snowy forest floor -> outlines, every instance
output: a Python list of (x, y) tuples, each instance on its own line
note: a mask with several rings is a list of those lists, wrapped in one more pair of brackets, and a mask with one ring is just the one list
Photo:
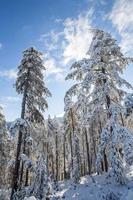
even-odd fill
[(58, 200), (56, 199), (62, 200), (60, 199), (71, 200), (105, 200), (103, 199), (110, 200), (133, 200), (133, 166), (128, 169), (127, 176), (127, 180), (126, 184), (121, 186), (119, 185), (117, 185), (111, 182), (109, 178), (107, 178), (107, 174), (101, 175), (86, 176), (81, 178), (81, 180), (79, 184), (75, 184), (70, 181), (65, 181), (59, 182), (59, 191), (58, 191), (53, 195), (52, 200)]
[[(97, 175), (87, 176), (81, 177), (80, 183), (79, 184), (75, 184), (71, 181), (70, 180), (66, 181), (60, 181), (58, 184), (58, 191), (53, 191), (52, 198), (51, 196), (50, 200), (133, 200), (133, 166), (128, 169), (127, 168), (126, 178), (127, 176), (127, 181), (125, 185), (118, 185), (114, 184), (108, 176), (107, 174)], [(0, 190), (0, 200), (9, 200), (9, 190)]]

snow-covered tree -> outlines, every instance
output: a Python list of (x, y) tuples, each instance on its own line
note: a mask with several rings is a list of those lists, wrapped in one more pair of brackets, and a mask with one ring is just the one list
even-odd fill
[(48, 190), (48, 176), (47, 169), (46, 160), (43, 154), (40, 154), (37, 160), (37, 162), (35, 170), (35, 175), (34, 180), (32, 186), (31, 185), (28, 193), (30, 194), (27, 194), (35, 197), (40, 200), (46, 198), (46, 197)]
[[(133, 87), (126, 81), (119, 76), (123, 71), (126, 66), (131, 60), (130, 58), (126, 58), (121, 52), (120, 48), (117, 44), (115, 39), (111, 37), (111, 35), (101, 30), (93, 30), (94, 37), (93, 37), (88, 53), (89, 57), (82, 60), (74, 63), (71, 68), (72, 72), (68, 74), (67, 79), (74, 79), (80, 81), (69, 90), (74, 95), (76, 94), (78, 99), (80, 94), (85, 93), (87, 101), (87, 108), (88, 112), (86, 112), (85, 121), (88, 121), (94, 117), (95, 115), (102, 114), (106, 116), (106, 120), (100, 137), (100, 141), (98, 157), (97, 162), (100, 164), (102, 160), (105, 152), (108, 156), (108, 160), (112, 173), (118, 182), (123, 183), (123, 173), (121, 158), (122, 156), (119, 151), (123, 141), (125, 147), (126, 146), (125, 141), (120, 140), (120, 136), (124, 133), (123, 137), (126, 137), (126, 132), (129, 137), (129, 132), (124, 128), (119, 124), (119, 118), (120, 114), (123, 110), (121, 104), (121, 102), (126, 92), (119, 88), (125, 86), (129, 88)], [(91, 113), (89, 111), (91, 106)]]
[(47, 140), (46, 138), (47, 144), (47, 163), (49, 176), (51, 173), (51, 178), (54, 179), (55, 177), (55, 169), (54, 167), (55, 163), (55, 159), (54, 161), (55, 157), (55, 136), (54, 131), (55, 131), (53, 123), (53, 121), (50, 116), (49, 114), (47, 124)]
[(60, 165), (59, 160), (60, 162), (59, 158), (59, 154), (60, 144), (60, 134), (59, 136), (60, 132), (59, 133), (60, 129), (59, 124), (58, 122), (56, 116), (53, 120), (54, 130), (55, 144), (55, 159), (56, 173), (56, 178), (57, 182), (59, 179)]
[(78, 125), (77, 118), (74, 105), (71, 99), (69, 92), (67, 92), (64, 99), (65, 105), (65, 113), (64, 117), (65, 123), (65, 128), (68, 133), (69, 130), (71, 137), (70, 141), (71, 145), (71, 176), (75, 183), (78, 183), (80, 178), (80, 151), (79, 144), (78, 129)]
[(5, 117), (4, 117), (2, 108), (0, 106), (0, 188), (5, 187), (8, 183), (8, 179), (7, 175), (8, 171), (8, 164), (10, 157), (9, 155), (10, 151), (10, 144), (9, 137), (7, 132), (6, 125)]
[(123, 118), (125, 119), (126, 126), (130, 129), (133, 130), (133, 94), (132, 93), (128, 93), (125, 98), (124, 101), (124, 108), (125, 110)]
[[(40, 123), (43, 121), (43, 113), (48, 106), (46, 99), (46, 97), (48, 97), (52, 95), (46, 87), (43, 81), (44, 75), (43, 77), (43, 72), (45, 69), (43, 62), (42, 55), (42, 53), (38, 52), (35, 48), (31, 47), (32, 48), (29, 48), (23, 52), (23, 57), (21, 61), (19, 68), (18, 66), (18, 71), (16, 83), (16, 91), (23, 96), (22, 99), (21, 119), (29, 122)], [(11, 199), (13, 198), (13, 195), (16, 190), (17, 192), (19, 178), (22, 180), (23, 170), (23, 163), (22, 165), (21, 172), (21, 176), (20, 178), (19, 176), (20, 164), (20, 159), (19, 159), (21, 151), (25, 154), (26, 140), (27, 132), (23, 133), (21, 129), (23, 125), (20, 128), (18, 136), (18, 140), (16, 157), (14, 173), (13, 177), (13, 181)], [(23, 147), (22, 145), (23, 142)]]
[[(48, 160), (51, 162), (49, 162), (52, 174), (56, 181), (58, 181), (60, 178), (60, 156), (59, 152), (61, 149), (61, 128), (59, 123), (56, 117), (55, 116), (52, 120), (50, 116), (49, 116), (47, 124), (48, 130)], [(55, 166), (55, 170), (54, 168)]]
[(131, 93), (127, 94), (124, 100), (125, 113), (126, 117), (130, 116), (132, 114), (133, 110), (133, 93), (129, 94)]
[(35, 48), (31, 47), (23, 52), (23, 58), (19, 67), (18, 66), (18, 71), (16, 83), (16, 90), (18, 93), (23, 95), (22, 108), (22, 114), (21, 118), (25, 118), (33, 122), (40, 122), (43, 120), (43, 116), (41, 112), (44, 112), (47, 107), (48, 109), (48, 103), (47, 105), (46, 97), (52, 96), (48, 89), (45, 85), (43, 79), (44, 77), (43, 72), (45, 69), (45, 67), (43, 63), (43, 57), (42, 53), (37, 51)]

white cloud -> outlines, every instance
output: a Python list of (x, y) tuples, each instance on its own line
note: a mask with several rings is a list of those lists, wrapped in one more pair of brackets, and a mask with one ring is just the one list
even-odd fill
[(55, 116), (58, 118), (60, 118), (64, 116), (64, 112), (60, 113)]
[(82, 58), (87, 56), (86, 54), (89, 48), (90, 43), (92, 38), (92, 34), (90, 29), (92, 28), (92, 21), (93, 9), (90, 9), (85, 12), (81, 13), (77, 18), (68, 18), (63, 21), (64, 20), (57, 20), (62, 26), (62, 30), (58, 32), (53, 30), (40, 36), (40, 41), (44, 43), (45, 49), (45, 50), (49, 52), (45, 57), (44, 61), (44, 65), (46, 68), (46, 77), (50, 79), (52, 74), (52, 78), (56, 81), (64, 81), (65, 77), (65, 73), (67, 69), (66, 65), (71, 61), (82, 59)]
[(17, 73), (16, 70), (12, 69), (8, 70), (2, 71), (0, 71), (0, 77), (5, 77), (11, 79), (15, 79), (17, 77)]
[(61, 23), (63, 20), (60, 18), (56, 18), (58, 19), (55, 19), (56, 24), (57, 23)]
[(3, 96), (1, 97), (0, 98), (0, 105), (4, 110), (4, 115), (6, 116), (6, 120), (8, 121), (12, 121), (15, 120), (16, 117), (15, 116), (19, 117), (19, 112), (20, 112), (19, 108), (21, 107), (21, 98), (17, 96)]
[(52, 74), (57, 74), (63, 72), (63, 69), (59, 67), (56, 66), (56, 62), (54, 58), (49, 58), (45, 60), (44, 61), (44, 65), (46, 69), (46, 75), (48, 76)]
[(63, 44), (64, 48), (64, 52), (63, 54), (64, 58), (64, 62), (67, 63), (72, 60), (77, 60), (81, 59), (86, 56), (86, 51), (87, 53), (92, 37), (92, 35), (90, 30), (92, 26), (92, 21), (93, 9), (92, 9), (88, 11), (80, 15), (79, 15), (77, 19), (67, 18), (64, 22), (64, 34), (65, 44)]
[(20, 98), (16, 96), (3, 96), (1, 97), (0, 98), (0, 107), (2, 107), (2, 109), (8, 109), (14, 105), (16, 106), (19, 102), (20, 103), (21, 98)]
[(52, 30), (49, 32), (41, 35), (39, 41), (43, 42), (46, 49), (46, 51), (50, 51), (54, 50), (58, 48), (57, 45), (60, 38), (63, 34), (63, 32), (57, 32), (53, 30)]
[(65, 78), (64, 73), (65, 72), (64, 68), (59, 67), (56, 65), (59, 65), (59, 61), (58, 63), (54, 58), (49, 57), (45, 60), (44, 61), (44, 65), (46, 69), (46, 72), (44, 72), (46, 76), (48, 82), (50, 81), (51, 83), (51, 79), (49, 78), (52, 74), (52, 77), (55, 79), (53, 80), (60, 81), (64, 81)]
[(50, 116), (52, 119), (56, 117), (57, 118), (62, 118), (64, 116), (64, 112), (60, 112), (62, 113), (52, 114), (50, 114)]
[(64, 82), (65, 80), (65, 75), (62, 73), (57, 73), (55, 77), (55, 80), (60, 82)]
[(7, 96), (3, 98), (5, 99), (4, 100), (10, 103), (15, 103), (21, 100), (19, 99), (21, 98), (14, 96)]
[[(64, 79), (64, 68), (59, 66), (63, 66), (61, 64), (61, 58), (59, 59), (57, 58), (59, 57), (54, 55), (58, 53), (56, 52), (59, 51), (59, 47), (60, 37), (62, 36), (63, 32), (57, 32), (53, 30), (52, 30), (49, 32), (41, 35), (39, 41), (43, 42), (45, 47), (45, 51), (49, 53), (45, 53), (44, 64), (46, 71), (44, 73), (47, 82), (51, 82), (51, 80), (53, 80), (58, 81), (62, 81), (60, 80)], [(52, 79), (51, 79), (51, 75), (52, 75)]]
[(110, 12), (108, 17), (112, 22), (114, 26), (115, 26), (119, 33), (121, 37), (121, 42), (120, 44), (124, 52), (130, 53), (132, 52), (133, 54), (133, 41), (132, 37), (133, 33), (133, 1), (131, 0), (118, 0), (116, 1), (115, 2), (112, 11)]
[(20, 101), (21, 99), (19, 97), (15, 96), (4, 96), (0, 98), (0, 101), (3, 103), (7, 103), (5, 104), (10, 103), (16, 103)]

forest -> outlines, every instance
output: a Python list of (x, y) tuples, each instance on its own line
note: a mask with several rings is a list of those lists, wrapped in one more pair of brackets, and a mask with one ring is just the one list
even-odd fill
[[(133, 199), (133, 174), (132, 170), (133, 160), (133, 96), (132, 92), (133, 86), (122, 77), (125, 68), (133, 63), (133, 58), (124, 56), (116, 40), (111, 34), (99, 29), (91, 29), (93, 36), (87, 53), (87, 57), (73, 63), (65, 79), (66, 81), (73, 80), (73, 84), (66, 93), (64, 97), (64, 117), (58, 118), (49, 116), (44, 120), (44, 114), (48, 106), (48, 99), (53, 97), (51, 93), (44, 82), (44, 73), (46, 70), (43, 61), (43, 54), (34, 47), (30, 47), (22, 52), (22, 58), (18, 69), (15, 87), (16, 92), (22, 97), (20, 118), (8, 124), (5, 119), (3, 109), (0, 110), (0, 200), (42, 200), (59, 199), (104, 200), (115, 200), (126, 199), (126, 187), (132, 195), (128, 200)], [(71, 192), (72, 187), (74, 192), (80, 192), (80, 196), (74, 196)], [(101, 190), (99, 190), (99, 183), (102, 183)], [(92, 186), (93, 191), (88, 190)], [(85, 193), (87, 189), (89, 192)]]

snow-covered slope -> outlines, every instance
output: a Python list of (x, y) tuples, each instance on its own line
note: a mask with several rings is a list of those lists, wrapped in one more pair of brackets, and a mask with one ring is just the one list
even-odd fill
[(74, 184), (70, 181), (60, 182), (59, 185), (59, 191), (55, 192), (55, 193), (52, 198), (52, 200), (62, 199), (69, 200), (133, 200), (133, 173), (132, 168), (131, 170), (127, 175), (127, 177), (128, 179), (126, 184), (121, 186), (113, 183), (110, 178), (108, 178), (106, 174), (104, 175), (100, 175), (96, 176), (94, 175), (90, 177), (91, 176), (86, 176), (81, 178), (81, 180), (79, 184)]
[[(58, 185), (58, 191), (53, 192), (53, 193), (49, 200), (133, 200), (133, 166), (127, 170), (127, 180), (125, 185), (116, 185), (111, 178), (109, 178), (107, 174), (100, 175), (86, 176), (82, 177), (79, 184), (75, 184), (71, 181), (70, 180), (66, 181), (60, 181)], [(10, 190), (0, 190), (0, 200), (9, 200), (9, 196)], [(36, 200), (36, 198), (35, 197), (32, 197), (28, 198), (23, 199), (25, 200)]]

